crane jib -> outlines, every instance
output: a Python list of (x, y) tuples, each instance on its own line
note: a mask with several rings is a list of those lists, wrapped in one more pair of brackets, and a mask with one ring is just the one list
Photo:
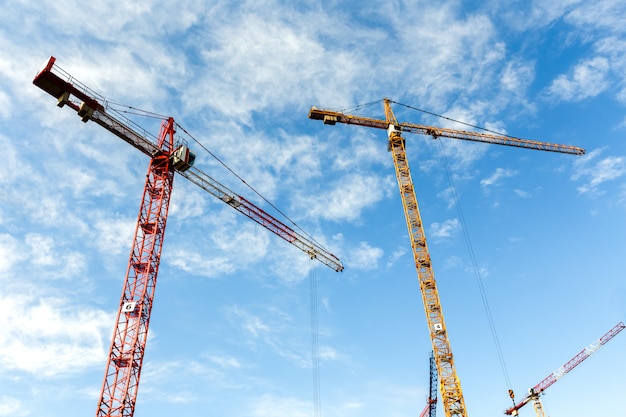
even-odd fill
[[(585, 155), (585, 150), (576, 146), (557, 144), (526, 139), (522, 139), (500, 134), (459, 130), (403, 122), (397, 124), (401, 132), (426, 135), (436, 139), (441, 137), (493, 144), (531, 149), (576, 155)], [(321, 120), (324, 124), (331, 125), (338, 123), (348, 124), (387, 130), (390, 124), (388, 120), (377, 119), (354, 115), (350, 115), (335, 111), (319, 109), (314, 106), (310, 109), (308, 117), (313, 120)]]

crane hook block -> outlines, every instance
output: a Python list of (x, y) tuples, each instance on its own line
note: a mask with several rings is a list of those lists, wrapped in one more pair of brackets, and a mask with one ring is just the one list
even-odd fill
[(190, 168), (194, 164), (195, 158), (195, 154), (189, 150), (188, 146), (181, 145), (173, 152), (170, 158), (172, 162), (174, 169), (180, 172), (183, 172)]

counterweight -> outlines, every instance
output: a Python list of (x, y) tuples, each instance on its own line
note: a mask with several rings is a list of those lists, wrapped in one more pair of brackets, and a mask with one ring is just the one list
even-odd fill
[(309, 119), (320, 120), (329, 125), (342, 123), (387, 130), (388, 136), (388, 148), (392, 155), (402, 202), (424, 307), (438, 373), (443, 407), (447, 417), (465, 417), (467, 414), (460, 382), (457, 373), (449, 340), (422, 222), (405, 149), (405, 139), (401, 136), (402, 132), (416, 133), (429, 135), (436, 139), (442, 137), (533, 149), (577, 155), (583, 155), (586, 151), (577, 147), (522, 139), (501, 135), (488, 134), (398, 122), (391, 108), (391, 100), (384, 99), (385, 120), (376, 119), (346, 114), (331, 110), (324, 110), (312, 107), (308, 115)]
[(57, 99), (57, 105), (75, 110), (83, 122), (92, 121), (125, 141), (151, 158), (120, 302), (96, 417), (132, 417), (134, 413), (156, 284), (174, 176), (176, 172), (304, 252), (310, 257), (319, 261), (336, 271), (343, 271), (343, 265), (337, 257), (310, 239), (305, 237), (244, 198), (236, 194), (192, 165), (196, 156), (181, 142), (176, 140), (176, 124), (173, 118), (164, 119), (158, 138), (112, 109), (106, 99), (85, 86), (55, 64), (55, 57), (50, 57), (33, 80), (34, 84)]

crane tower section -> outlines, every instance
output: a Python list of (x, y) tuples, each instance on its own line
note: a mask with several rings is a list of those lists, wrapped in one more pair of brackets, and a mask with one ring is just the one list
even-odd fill
[[(117, 321), (107, 362), (106, 371), (97, 412), (97, 417), (114, 416), (133, 416), (146, 342), (154, 295), (174, 175), (173, 165), (169, 156), (164, 154), (151, 159), (137, 223), (123, 290), (117, 315)], [(174, 120), (170, 118), (161, 128), (160, 140), (162, 149), (173, 149)]]

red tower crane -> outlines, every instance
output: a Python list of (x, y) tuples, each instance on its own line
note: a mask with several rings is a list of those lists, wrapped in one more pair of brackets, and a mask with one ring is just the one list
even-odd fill
[[(592, 343), (580, 352), (558, 369), (552, 373), (538, 384), (528, 390), (528, 395), (521, 401), (505, 411), (505, 415), (510, 415), (517, 416), (519, 413), (519, 409), (532, 400), (537, 417), (544, 417), (543, 407), (539, 397), (545, 390), (577, 366), (623, 330), (626, 326), (623, 322), (620, 322), (600, 338)], [(509, 394), (514, 401), (514, 395), (512, 391), (509, 391)]]
[(174, 175), (175, 171), (195, 184), (314, 258), (336, 271), (343, 271), (343, 265), (338, 258), (316, 243), (306, 238), (247, 200), (233, 192), (193, 166), (195, 156), (186, 145), (177, 140), (174, 119), (170, 117), (163, 121), (158, 138), (152, 135), (114, 110), (105, 98), (89, 89), (55, 64), (55, 57), (50, 57), (33, 80), (34, 84), (57, 99), (58, 107), (67, 106), (76, 111), (84, 123), (91, 120), (138, 149), (151, 158), (122, 293), (96, 416), (101, 417), (131, 417), (134, 412), (156, 283)]

